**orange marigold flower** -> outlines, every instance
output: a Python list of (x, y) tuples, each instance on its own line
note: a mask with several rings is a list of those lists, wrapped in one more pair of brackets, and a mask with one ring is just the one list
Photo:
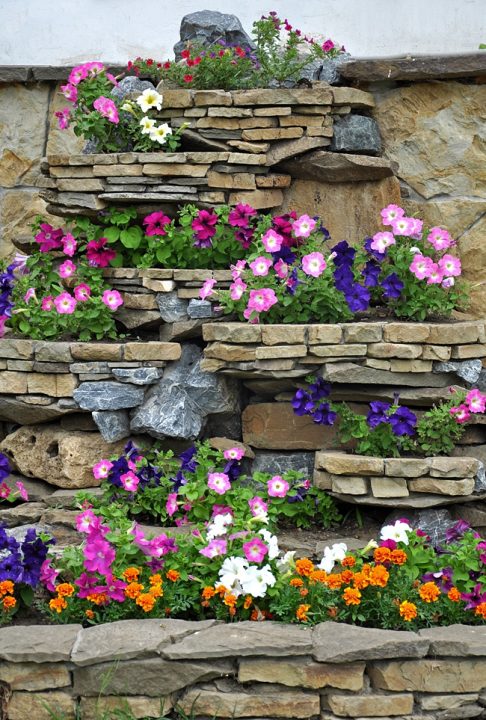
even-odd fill
[(140, 570), (138, 568), (134, 567), (129, 567), (122, 573), (122, 577), (129, 583), (136, 582), (138, 579), (140, 574)]
[(356, 562), (355, 558), (352, 556), (346, 556), (341, 562), (341, 566), (351, 568), (355, 566)]
[(405, 621), (409, 622), (417, 617), (417, 608), (415, 604), (408, 601), (403, 601), (399, 606), (399, 611), (400, 615)]
[(352, 580), (354, 576), (354, 572), (348, 569), (341, 572), (341, 577), (344, 584), (349, 584)]
[(312, 607), (308, 604), (300, 604), (296, 611), (296, 616), (299, 621), (303, 622), (307, 622), (308, 620), (307, 611)]
[(390, 559), (393, 564), (398, 565), (402, 565), (406, 563), (408, 558), (406, 552), (401, 549), (395, 549), (391, 551)]
[(217, 585), (215, 588), (215, 592), (217, 593), (222, 597), (230, 591), (222, 584), (221, 585)]
[(268, 611), (264, 610), (260, 610), (259, 608), (255, 608), (252, 612), (250, 618), (251, 621), (264, 621), (271, 618), (271, 614)]
[(390, 561), (391, 554), (391, 550), (387, 547), (379, 547), (374, 550), (373, 558), (376, 563), (382, 563)]
[(2, 602), (4, 610), (6, 611), (15, 607), (17, 602), (15, 598), (15, 597), (8, 595), (3, 598)]
[(298, 588), (302, 587), (304, 584), (304, 580), (303, 582), (302, 578), (292, 578), (290, 581), (290, 586)]
[(50, 600), (49, 605), (50, 609), (55, 611), (60, 614), (63, 610), (67, 608), (67, 604), (66, 600), (62, 597), (61, 596), (57, 596), (57, 597)]
[(251, 595), (247, 595), (245, 599), (244, 604), (243, 606), (245, 610), (250, 608), (250, 605), (251, 607), (253, 601), (253, 597)]
[(297, 573), (302, 576), (308, 577), (313, 572), (315, 568), (313, 563), (307, 558), (301, 558), (303, 559), (298, 559), (295, 563)]
[(230, 593), (226, 593), (223, 599), (223, 603), (229, 607), (233, 607), (235, 606), (237, 602), (237, 598), (234, 594)]
[(365, 573), (361, 571), (354, 574), (353, 581), (353, 585), (358, 589), (362, 590), (369, 586), (369, 576)]
[(327, 573), (323, 570), (314, 570), (309, 577), (309, 578), (312, 582), (316, 582), (325, 583), (327, 580)]
[(299, 594), (303, 597), (307, 596), (309, 591), (307, 588), (302, 588), (304, 589), (301, 589)]
[(70, 597), (74, 594), (75, 590), (74, 586), (70, 583), (60, 583), (56, 588), (56, 590), (59, 596), (64, 597)]
[(150, 585), (158, 585), (162, 584), (163, 580), (161, 575), (159, 574), (155, 574), (150, 576), (149, 577), (149, 581)]
[(461, 598), (461, 595), (459, 591), (456, 587), (452, 587), (448, 592), (447, 594), (449, 599), (453, 602), (459, 602)]
[(85, 616), (89, 619), (93, 619), (95, 616), (95, 614), (93, 610), (89, 609), (88, 608), (85, 612)]
[(135, 582), (131, 582), (125, 587), (124, 592), (125, 596), (131, 599), (135, 599), (141, 594), (144, 589), (144, 585), (140, 583)]
[(164, 593), (162, 586), (162, 584), (157, 584), (159, 585), (152, 585), (148, 592), (155, 598), (158, 598), (163, 597)]
[(104, 593), (94, 593), (87, 596), (87, 600), (97, 605), (102, 605), (107, 603), (108, 599), (106, 594)]
[(142, 608), (144, 612), (150, 612), (153, 608), (155, 604), (156, 600), (150, 593), (140, 593), (136, 599), (136, 604)]
[(486, 602), (481, 602), (475, 609), (475, 615), (480, 616), (486, 620)]
[(433, 582), (427, 582), (419, 587), (419, 594), (421, 598), (424, 602), (429, 603), (436, 602), (441, 594), (438, 586)]
[(206, 586), (202, 591), (201, 595), (204, 600), (208, 600), (212, 598), (215, 595), (216, 591), (213, 587), (209, 586)]
[(14, 591), (14, 584), (11, 580), (0, 581), (0, 597), (4, 597), (2, 596), (9, 594), (13, 595)]
[(330, 589), (336, 590), (340, 589), (342, 585), (342, 581), (341, 574), (337, 573), (335, 573), (328, 575), (326, 583)]
[(346, 605), (359, 605), (361, 601), (361, 593), (358, 589), (349, 587), (344, 590), (343, 595), (344, 600)]
[(180, 579), (180, 574), (181, 573), (176, 570), (169, 570), (166, 574), (166, 578), (172, 582), (175, 582)]
[(370, 585), (382, 587), (386, 587), (389, 577), (389, 572), (385, 569), (383, 565), (376, 565), (371, 571), (369, 579)]
[(367, 563), (362, 565), (361, 572), (363, 572), (366, 576), (368, 578), (371, 572), (371, 565)]

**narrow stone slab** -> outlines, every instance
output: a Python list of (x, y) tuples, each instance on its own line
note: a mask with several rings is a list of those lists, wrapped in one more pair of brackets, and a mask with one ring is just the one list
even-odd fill
[(82, 383), (74, 392), (74, 398), (79, 407), (85, 410), (114, 410), (126, 408), (131, 408), (140, 405), (143, 401), (144, 395), (144, 391), (143, 387), (137, 387), (123, 383), (104, 381), (100, 382), (88, 382)]
[(323, 688), (328, 686), (344, 690), (361, 691), (363, 684), (364, 662), (349, 664), (335, 664), (315, 663), (309, 658), (299, 658), (271, 659), (242, 659), (239, 663), (238, 682), (243, 683), (251, 681), (258, 682), (276, 683), (287, 686), (308, 688), (313, 689)]
[(37, 663), (70, 661), (71, 652), (78, 634), (82, 627), (78, 623), (53, 627), (41, 625), (19, 626), (13, 626), (0, 629), (0, 659), (12, 662), (30, 662)]
[(351, 80), (377, 81), (384, 80), (416, 80), (480, 76), (486, 74), (486, 55), (483, 51), (478, 53), (439, 56), (433, 55), (384, 58), (353, 60), (340, 64), (339, 71), (344, 78)]
[(234, 691), (223, 691), (194, 688), (190, 689), (179, 701), (179, 706), (183, 713), (189, 715), (193, 713), (198, 716), (232, 718), (254, 717), (263, 718), (308, 718), (319, 715), (320, 707), (320, 698), (318, 693), (305, 692), (298, 690), (290, 690), (261, 694), (253, 694), (251, 686), (246, 692), (242, 688), (237, 686)]
[(437, 627), (424, 629), (418, 632), (419, 636), (430, 641), (429, 654), (439, 656), (461, 657), (472, 656), (486, 656), (486, 626), (471, 626), (459, 624), (455, 624), (447, 627)]
[[(387, 662), (378, 662), (368, 669), (373, 688), (395, 691), (413, 691), (435, 693), (447, 692), (452, 693), (460, 693), (480, 691), (484, 686), (484, 679), (486, 675), (486, 659), (464, 659), (455, 657), (448, 659), (399, 660)], [(461, 713), (460, 717), (467, 717)]]
[(349, 662), (357, 660), (372, 660), (388, 658), (420, 658), (426, 656), (429, 646), (429, 640), (413, 632), (385, 630), (359, 627), (340, 623), (327, 622), (315, 626), (313, 630), (313, 658), (320, 662)]
[(279, 657), (283, 655), (301, 655), (310, 654), (312, 647), (312, 633), (307, 627), (286, 626), (284, 633), (281, 624), (272, 622), (258, 623), (246, 621), (235, 624), (220, 625), (192, 635), (161, 650), (161, 655), (166, 658), (176, 660), (185, 660), (201, 658), (217, 658), (255, 656)]
[(7, 683), (11, 690), (27, 690), (31, 692), (41, 690), (59, 688), (70, 686), (71, 682), (70, 674), (66, 666), (61, 663), (16, 663), (0, 662), (0, 681)]
[(283, 169), (288, 172), (295, 178), (314, 180), (321, 182), (358, 182), (378, 180), (394, 175), (392, 163), (385, 158), (347, 153), (345, 154), (318, 150), (313, 152), (309, 152), (302, 156), (295, 159), (291, 157), (282, 165)]

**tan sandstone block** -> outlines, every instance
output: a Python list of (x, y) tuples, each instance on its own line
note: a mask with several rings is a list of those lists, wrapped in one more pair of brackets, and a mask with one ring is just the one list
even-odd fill
[(152, 341), (142, 343), (132, 342), (125, 344), (124, 353), (125, 360), (138, 360), (142, 361), (159, 360), (178, 360), (181, 355), (181, 347), (179, 343), (173, 343)]
[(307, 345), (274, 345), (272, 346), (262, 346), (256, 348), (256, 358), (259, 360), (283, 358), (288, 358), (305, 357), (307, 354)]
[(194, 688), (185, 693), (178, 703), (183, 712), (202, 716), (230, 718), (259, 717), (286, 718), (309, 718), (320, 714), (320, 698), (318, 693), (286, 690), (275, 693), (257, 694), (245, 692), (222, 692), (198, 688)]
[(429, 324), (423, 323), (400, 323), (388, 323), (384, 325), (383, 334), (383, 338), (385, 342), (398, 343), (414, 343), (427, 341), (430, 333), (430, 328)]
[(444, 345), (457, 345), (467, 343), (474, 343), (478, 341), (479, 337), (479, 327), (480, 323), (476, 322), (457, 322), (459, 323), (441, 324), (431, 324), (428, 340), (431, 344)]
[(313, 325), (309, 326), (309, 345), (324, 344), (335, 344), (341, 342), (342, 334), (341, 326), (320, 324), (321, 325)]
[(291, 344), (305, 344), (306, 326), (299, 326), (283, 324), (277, 325), (262, 325), (261, 330), (261, 336), (262, 342), (266, 345)]
[(406, 478), (378, 477), (371, 477), (371, 487), (373, 496), (379, 498), (407, 497), (409, 494)]
[(227, 343), (215, 342), (210, 344), (204, 349), (204, 358), (212, 358), (222, 360), (229, 362), (235, 362), (254, 361), (256, 358), (256, 349), (247, 345), (232, 345)]
[(9, 720), (26, 720), (30, 718), (33, 720), (52, 720), (54, 712), (54, 717), (61, 717), (65, 720), (75, 720), (75, 707), (74, 700), (69, 693), (61, 691), (53, 691), (49, 692), (14, 692), (8, 704), (8, 716)]
[(348, 324), (342, 324), (344, 336), (344, 342), (357, 343), (379, 342), (382, 340), (383, 332), (383, 323), (350, 323)]
[(71, 685), (71, 679), (70, 674), (65, 665), (61, 663), (46, 663), (22, 662), (18, 663), (0, 662), (0, 681), (7, 683), (13, 691), (20, 690), (27, 690), (31, 692), (39, 690), (58, 688), (69, 686)]
[(360, 495), (368, 495), (368, 483), (367, 479), (362, 477), (341, 476), (331, 475), (332, 487), (332, 491), (339, 494)]
[(77, 378), (70, 374), (29, 373), (27, 381), (28, 392), (34, 394), (44, 394), (53, 397), (71, 397), (78, 384)]
[(371, 343), (368, 347), (368, 353), (369, 357), (382, 358), (414, 359), (422, 356), (422, 346), (420, 345), (389, 343)]
[(370, 694), (364, 695), (348, 695), (333, 693), (329, 693), (326, 698), (330, 708), (334, 713), (340, 716), (353, 717), (363, 716), (382, 717), (387, 717), (401, 715), (408, 715), (413, 712), (414, 699), (413, 694), (401, 694), (395, 693), (391, 695)]
[(483, 689), (486, 675), (486, 659), (473, 660), (458, 658), (447, 660), (429, 659), (380, 662), (373, 664), (368, 670), (373, 688), (394, 691), (413, 691), (435, 693), (462, 693), (479, 691)]
[(360, 691), (363, 686), (364, 663), (335, 664), (317, 663), (308, 658), (288, 659), (262, 659), (242, 658), (239, 663), (238, 681), (241, 683), (253, 681), (258, 682), (276, 683), (287, 686), (315, 689), (322, 688), (329, 686), (345, 690)]
[(328, 452), (316, 452), (315, 464), (318, 469), (322, 469), (334, 474), (341, 475), (356, 475), (376, 476), (384, 474), (384, 460), (380, 458), (356, 455), (339, 452)]
[(474, 479), (472, 478), (449, 480), (441, 478), (426, 477), (415, 479), (409, 479), (408, 484), (410, 491), (415, 492), (431, 493), (450, 496), (466, 496), (471, 494), (474, 489)]

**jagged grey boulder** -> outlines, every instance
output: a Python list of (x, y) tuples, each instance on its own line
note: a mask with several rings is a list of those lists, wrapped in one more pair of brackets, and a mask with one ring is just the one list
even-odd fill
[(156, 295), (156, 300), (162, 319), (167, 323), (171, 323), (183, 320), (187, 320), (188, 316), (187, 311), (189, 303), (187, 300), (179, 298), (176, 292), (170, 292), (168, 293), (161, 293)]
[(306, 478), (312, 478), (314, 469), (315, 453), (300, 452), (290, 453), (258, 452), (252, 466), (252, 472), (272, 473), (272, 475), (282, 475), (289, 471), (293, 471), (302, 472)]
[(319, 80), (327, 82), (332, 85), (336, 85), (341, 83), (340, 65), (348, 61), (351, 57), (349, 53), (343, 53), (335, 58), (325, 59), (321, 61), (321, 66), (318, 78)]
[(188, 316), (192, 319), (206, 318), (210, 318), (218, 314), (213, 311), (212, 305), (208, 300), (203, 300), (191, 299), (188, 306), (187, 311)]
[(104, 440), (108, 442), (115, 442), (130, 436), (130, 424), (128, 412), (125, 410), (115, 410), (113, 411), (93, 411), (92, 416)]
[(174, 46), (175, 60), (181, 59), (181, 53), (185, 48), (188, 41), (201, 45), (210, 45), (222, 40), (229, 45), (237, 45), (254, 48), (254, 44), (243, 28), (240, 21), (235, 15), (207, 10), (203, 10), (186, 15), (182, 18), (180, 30), (180, 41)]
[(162, 374), (163, 370), (153, 367), (141, 367), (137, 368), (113, 368), (112, 373), (121, 383), (129, 383), (137, 385), (150, 385), (156, 383), (160, 378)]
[(334, 119), (334, 134), (330, 148), (331, 151), (340, 152), (362, 153), (371, 155), (375, 155), (381, 153), (381, 139), (378, 124), (374, 119), (363, 115), (353, 114)]
[(153, 83), (147, 80), (142, 80), (135, 76), (127, 76), (120, 81), (117, 86), (112, 89), (111, 94), (120, 100), (133, 93), (137, 93), (141, 94), (145, 89), (156, 89)]
[(115, 410), (134, 407), (142, 403), (144, 396), (144, 389), (116, 382), (106, 381), (99, 382), (89, 382), (81, 383), (78, 388), (74, 391), (73, 396), (78, 406), (85, 410), (96, 411), (111, 410)]
[(477, 359), (472, 360), (439, 362), (434, 363), (433, 368), (433, 372), (454, 372), (459, 377), (469, 384), (473, 384), (477, 382), (481, 374), (482, 368), (481, 360)]
[(479, 464), (479, 469), (477, 474), (475, 478), (474, 493), (482, 493), (486, 492), (486, 472), (484, 463), (480, 461)]

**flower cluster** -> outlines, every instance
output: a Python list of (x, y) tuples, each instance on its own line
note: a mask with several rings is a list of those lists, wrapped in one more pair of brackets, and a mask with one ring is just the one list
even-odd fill
[(67, 107), (55, 113), (61, 130), (73, 125), (75, 134), (95, 142), (97, 152), (109, 152), (133, 150), (144, 151), (162, 147), (172, 152), (180, 145), (180, 136), (185, 126), (181, 127), (174, 134), (167, 123), (156, 124), (156, 119), (149, 116), (152, 110), (161, 110), (163, 97), (155, 90), (146, 89), (134, 102), (127, 100), (122, 102), (114, 88), (118, 86), (118, 80), (99, 62), (88, 62), (73, 68), (65, 85), (61, 86), (61, 93), (72, 104), (72, 108)]
[(302, 388), (297, 390), (292, 400), (292, 405), (295, 415), (310, 415), (316, 424), (333, 425), (338, 420), (338, 433), (341, 442), (356, 441), (356, 453), (361, 454), (383, 456), (400, 456), (403, 452), (424, 455), (450, 453), (463, 433), (463, 425), (470, 417), (471, 413), (484, 413), (486, 406), (486, 396), (477, 389), (473, 389), (467, 392), (451, 389), (451, 400), (440, 404), (425, 412), (419, 419), (415, 413), (405, 406), (399, 405), (398, 393), (393, 402), (373, 401), (369, 404), (369, 410), (366, 416), (352, 410), (344, 403), (330, 403), (331, 386), (320, 377), (310, 379), (306, 389)]
[(9, 461), (7, 457), (4, 453), (0, 452), (0, 501), (5, 500), (12, 502), (20, 498), (25, 501), (29, 499), (27, 491), (22, 481), (16, 481), (15, 483), (16, 491), (13, 491), (11, 487), (4, 480), (9, 477), (11, 470)]

